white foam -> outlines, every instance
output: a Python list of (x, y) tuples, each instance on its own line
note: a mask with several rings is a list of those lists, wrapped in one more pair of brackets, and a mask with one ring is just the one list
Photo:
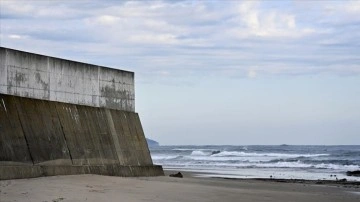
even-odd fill
[(194, 156), (207, 156), (208, 154), (204, 152), (199, 150), (194, 150), (196, 151), (192, 151), (191, 155)]
[[(206, 156), (205, 152), (197, 151), (192, 153), (193, 156), (184, 156), (186, 157), (178, 156), (153, 156), (152, 158), (156, 164), (157, 163), (167, 166), (171, 165), (176, 166), (180, 166), (185, 165), (188, 167), (197, 167), (220, 168), (307, 168), (324, 169), (337, 171), (341, 172), (345, 171), (360, 170), (360, 165), (349, 165), (327, 164), (323, 163), (319, 164), (315, 164), (305, 163), (301, 161), (288, 162), (284, 161), (267, 163), (256, 160), (249, 160), (245, 159), (240, 160), (237, 158), (236, 163), (226, 161), (232, 161), (232, 158), (227, 158), (223, 157), (220, 161), (217, 157)], [(184, 159), (182, 161), (180, 157)], [(177, 161), (171, 161), (175, 159)]]
[(191, 148), (175, 148), (171, 150), (176, 151), (196, 151), (194, 150), (201, 151), (212, 151), (215, 149), (205, 149)]
[(323, 156), (327, 156), (330, 154), (294, 154), (276, 153), (257, 153), (232, 151), (224, 151), (217, 154), (211, 155), (214, 156), (220, 156), (218, 157), (225, 156), (239, 156), (256, 157), (260, 157), (258, 156), (267, 157), (271, 157), (288, 158), (307, 157), (314, 157)]
[(212, 161), (223, 162), (230, 161), (247, 162), (254, 162), (269, 161), (274, 159), (275, 158), (263, 157), (243, 157), (239, 156), (231, 157), (226, 157), (210, 156), (202, 155), (204, 156), (187, 156), (183, 157), (186, 159), (190, 159), (200, 161)]
[(326, 164), (322, 163), (320, 164), (314, 165), (315, 168), (318, 168), (338, 170), (348, 171), (359, 170), (360, 168), (360, 166), (358, 165), (344, 165), (330, 164)]
[(169, 160), (178, 158), (181, 156), (176, 155), (172, 155), (164, 156), (166, 155), (162, 156), (153, 156), (155, 155), (151, 156), (152, 160), (156, 161), (161, 160)]

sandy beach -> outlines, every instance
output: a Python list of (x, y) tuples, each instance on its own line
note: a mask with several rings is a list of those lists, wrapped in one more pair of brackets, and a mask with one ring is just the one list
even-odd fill
[(165, 176), (157, 177), (128, 178), (94, 175), (78, 175), (46, 177), (37, 178), (0, 181), (0, 202), (21, 201), (37, 202), (80, 201), (126, 201), (130, 202), (147, 201), (156, 201), (160, 202), (177, 201), (252, 201), (305, 201), (309, 202), (314, 201), (338, 201), (347, 202), (360, 200), (360, 190), (358, 185), (346, 186), (348, 185), (342, 185), (298, 183), (289, 183), (255, 180), (238, 180), (206, 178), (197, 178), (191, 177), (191, 173), (185, 173), (184, 178), (173, 178)]

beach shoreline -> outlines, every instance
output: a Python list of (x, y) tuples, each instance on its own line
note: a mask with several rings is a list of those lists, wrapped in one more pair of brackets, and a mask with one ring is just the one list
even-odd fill
[(350, 185), (325, 182), (322, 184), (312, 183), (309, 181), (279, 181), (275, 179), (233, 179), (213, 178), (195, 177), (200, 173), (182, 172), (184, 178), (168, 177), (168, 174), (176, 172), (172, 171), (165, 171), (166, 176), (129, 178), (109, 176), (91, 175), (76, 175), (45, 177), (28, 179), (8, 180), (0, 181), (0, 197), (2, 202), (19, 201), (45, 201), (49, 202), (60, 201), (127, 201), (131, 202), (144, 201), (157, 201), (161, 202), (170, 201), (247, 201), (305, 201), (309, 202), (316, 201), (343, 201), (348, 202), (359, 201), (360, 197), (360, 192), (359, 185), (354, 184)]
[(189, 178), (204, 178), (219, 179), (237, 181), (256, 181), (263, 182), (284, 183), (294, 183), (312, 185), (323, 185), (340, 187), (340, 186), (348, 188), (360, 188), (360, 181), (349, 181), (345, 178), (346, 179), (330, 180), (324, 180), (320, 179), (316, 180), (300, 179), (296, 179), (274, 178), (242, 178), (220, 177), (208, 177), (206, 176), (211, 176), (211, 173), (206, 172), (196, 172), (182, 171), (168, 170), (164, 169), (165, 176), (169, 176), (170, 174), (174, 174), (177, 172), (181, 172), (184, 177)]
[(154, 164), (162, 165), (165, 170), (175, 170), (195, 172), (200, 172), (200, 177), (247, 178), (265, 178), (288, 179), (321, 180), (339, 181), (345, 179), (348, 181), (360, 181), (360, 178), (355, 176), (348, 176), (346, 172), (360, 170), (359, 152), (360, 146), (340, 146), (290, 145), (286, 146), (272, 145), (210, 145), (204, 146), (188, 145), (186, 146), (161, 146), (150, 148), (152, 157)]

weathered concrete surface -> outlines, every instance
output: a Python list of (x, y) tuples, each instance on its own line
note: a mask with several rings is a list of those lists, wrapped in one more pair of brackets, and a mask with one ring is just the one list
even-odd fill
[(0, 48), (0, 93), (4, 93), (7, 92), (7, 69), (5, 65), (6, 61), (6, 50), (2, 48)]
[(0, 47), (0, 93), (38, 99), (54, 101), (98, 107), (102, 107), (121, 110), (135, 112), (134, 73), (100, 66), (83, 63), (57, 58), (36, 54), (11, 49)]
[[(22, 178), (24, 176), (34, 177), (60, 174), (103, 174), (125, 176), (132, 176), (163, 175), (161, 167), (154, 167), (141, 125), (140, 120), (137, 113), (125, 111), (93, 107), (27, 98), (9, 95), (0, 94), (0, 170), (4, 171), (0, 179)], [(10, 172), (9, 168), (14, 168), (14, 172)], [(33, 166), (42, 166), (36, 168)], [(153, 174), (149, 174), (147, 170)]]
[[(18, 97), (12, 100), (15, 102), (23, 132), (34, 164), (52, 162), (52, 164), (58, 163), (59, 164), (71, 165), (71, 161), (69, 155), (69, 151), (66, 144), (55, 106), (51, 102), (47, 101), (30, 99)], [(5, 102), (5, 106), (9, 103)], [(11, 141), (11, 137), (8, 137)]]
[(13, 164), (17, 162), (23, 164), (33, 164), (33, 160), (30, 153), (18, 114), (17, 109), (15, 98), (11, 96), (4, 96), (0, 94), (0, 161), (2, 164), (9, 163)]

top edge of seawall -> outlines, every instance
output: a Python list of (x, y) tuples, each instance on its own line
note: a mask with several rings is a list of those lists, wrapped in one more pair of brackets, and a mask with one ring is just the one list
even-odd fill
[(46, 55), (32, 52), (20, 50), (6, 47), (2, 46), (0, 46), (0, 51), (1, 49), (6, 50), (8, 50), (30, 54), (39, 56), (52, 58), (55, 59), (67, 61), (77, 63), (88, 65), (99, 67), (104, 69), (108, 69), (118, 71), (125, 72), (133, 74), (135, 73), (132, 71), (120, 69), (110, 67), (94, 64), (89, 63), (85, 62), (72, 60), (64, 58), (57, 57), (53, 56)]

